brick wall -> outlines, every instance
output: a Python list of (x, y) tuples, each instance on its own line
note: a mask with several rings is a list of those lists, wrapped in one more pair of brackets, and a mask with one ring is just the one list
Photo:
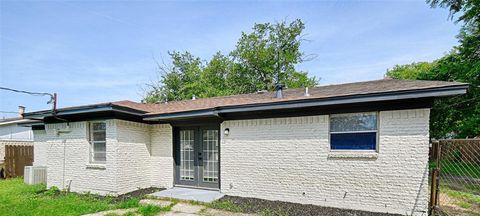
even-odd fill
[[(427, 209), (428, 162), (428, 135), (429, 109), (416, 110), (379, 112), (379, 153), (333, 153), (329, 151), (328, 130), (328, 115), (317, 116), (231, 121), (222, 122), (221, 132), (226, 128), (230, 128), (230, 134), (226, 137), (222, 132), (221, 149), (221, 191), (228, 195), (241, 196), (371, 211), (407, 214), (420, 214)], [(89, 166), (88, 145), (86, 122), (78, 122), (70, 123), (70, 133), (55, 134), (56, 129), (66, 129), (66, 124), (47, 124), (45, 131), (34, 131), (35, 141), (35, 165), (46, 165), (48, 169), (48, 186), (66, 187), (71, 179), (71, 191), (82, 192), (87, 191), (103, 194), (118, 194), (149, 186), (168, 187), (173, 186), (172, 129), (170, 125), (149, 125), (119, 120), (107, 120), (107, 163), (102, 167)]]
[(421, 215), (427, 210), (428, 163), (428, 139), (429, 109), (419, 109), (400, 111), (387, 111), (379, 113), (379, 153), (362, 153), (355, 152), (335, 154), (329, 151), (328, 115), (318, 116), (230, 121), (222, 123), (222, 131), (226, 128), (230, 128), (230, 134), (226, 137), (222, 132), (221, 151), (221, 191), (228, 195), (260, 198), (265, 199), (369, 211)]
[(151, 186), (160, 187), (170, 187), (173, 183), (172, 131), (170, 125), (150, 125), (120, 120), (106, 120), (107, 126), (107, 162), (103, 165), (93, 165), (89, 163), (89, 147), (87, 122), (74, 122), (69, 124), (70, 132), (57, 134), (56, 130), (63, 130), (67, 128), (65, 123), (53, 124), (47, 124), (44, 130), (34, 130), (34, 166), (47, 166), (47, 187), (56, 186), (60, 188), (67, 188), (70, 183), (71, 191), (78, 192), (88, 192), (103, 194), (120, 194)]
[(173, 186), (174, 176), (174, 172), (173, 165), (174, 167), (173, 152), (173, 140), (172, 127), (168, 124), (161, 124), (159, 125), (152, 125), (150, 130), (151, 138), (151, 153), (150, 166), (151, 180), (152, 186), (158, 187), (169, 188)]

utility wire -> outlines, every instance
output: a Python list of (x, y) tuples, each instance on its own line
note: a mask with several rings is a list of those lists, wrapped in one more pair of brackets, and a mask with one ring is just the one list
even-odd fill
[(12, 113), (17, 113), (19, 112), (7, 111), (0, 111), (0, 113), (9, 113), (14, 114)]
[(38, 92), (34, 92), (19, 90), (18, 90), (4, 87), (0, 87), (0, 90), (4, 90), (11, 91), (19, 93), (23, 93), (36, 96), (48, 96), (53, 97), (53, 94), (47, 93)]

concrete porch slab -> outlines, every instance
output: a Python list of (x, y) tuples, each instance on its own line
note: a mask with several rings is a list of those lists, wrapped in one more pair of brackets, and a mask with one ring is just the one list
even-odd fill
[(162, 198), (173, 198), (183, 200), (189, 200), (203, 202), (211, 202), (215, 200), (219, 199), (224, 196), (223, 194), (218, 191), (208, 190), (197, 189), (191, 188), (174, 187), (169, 189), (157, 192), (149, 195), (152, 196)]

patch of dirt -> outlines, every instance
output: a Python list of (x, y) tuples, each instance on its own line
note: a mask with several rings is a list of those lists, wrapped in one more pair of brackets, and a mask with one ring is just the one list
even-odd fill
[[(439, 196), (439, 201), (441, 210), (448, 214), (445, 215), (466, 216), (480, 216), (480, 205), (476, 203), (470, 203), (465, 200), (461, 198), (449, 196), (447, 193), (440, 193)], [(467, 208), (464, 208), (459, 205), (462, 202), (468, 203), (471, 205)]]
[(225, 211), (216, 209), (211, 209), (208, 208), (203, 211), (200, 215), (207, 216), (257, 216), (254, 214), (238, 213)]
[[(81, 196), (85, 196), (87, 195), (93, 198), (98, 200), (102, 200), (110, 197), (113, 202), (119, 202), (127, 200), (131, 198), (138, 198), (140, 199), (144, 197), (149, 194), (160, 191), (165, 190), (164, 188), (160, 188), (150, 187), (151, 188), (147, 188), (136, 190), (131, 192), (116, 196), (106, 196), (94, 194), (79, 193), (73, 192), (68, 192), (71, 193), (77, 194)], [(52, 189), (44, 189), (39, 191), (35, 193), (40, 194), (49, 195), (55, 197), (57, 197), (65, 194), (68, 193), (63, 191)]]
[(124, 194), (114, 197), (113, 196), (113, 200), (117, 202), (120, 201), (126, 200), (132, 198), (142, 198), (146, 196), (144, 195), (152, 194), (152, 193), (160, 191), (165, 190), (165, 188), (161, 188), (151, 187), (150, 188), (146, 188), (137, 190)]
[(280, 210), (282, 215), (290, 215), (297, 216), (295, 215), (308, 216), (328, 215), (331, 216), (370, 216), (399, 215), (397, 214), (377, 213), (373, 212), (369, 212), (356, 210), (342, 209), (329, 207), (325, 207), (313, 205), (309, 205), (294, 203), (278, 201), (273, 201), (253, 198), (249, 198), (230, 196), (225, 196), (219, 200), (229, 200), (243, 209), (245, 213), (259, 213), (267, 209), (277, 212)]

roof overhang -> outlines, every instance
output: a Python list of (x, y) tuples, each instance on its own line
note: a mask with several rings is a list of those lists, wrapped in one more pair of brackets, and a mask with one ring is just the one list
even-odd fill
[(145, 112), (129, 108), (124, 107), (109, 103), (104, 104), (92, 105), (73, 107), (60, 109), (55, 112), (51, 110), (47, 110), (35, 112), (25, 113), (24, 118), (39, 120), (44, 121), (50, 119), (54, 119), (65, 120), (82, 118), (88, 116), (94, 116), (98, 118), (114, 116), (120, 116), (123, 118), (133, 120), (142, 121), (143, 115)]
[(340, 96), (324, 98), (293, 100), (287, 101), (251, 104), (228, 106), (219, 106), (206, 109), (178, 112), (155, 114), (147, 114), (146, 112), (109, 103), (66, 108), (57, 110), (55, 113), (49, 110), (36, 112), (25, 113), (24, 118), (46, 121), (50, 121), (60, 118), (73, 121), (82, 119), (105, 118), (118, 118), (148, 123), (170, 122), (181, 120), (204, 119), (208, 118), (215, 119), (222, 119), (224, 116), (258, 112), (283, 111), (290, 111), (302, 109), (312, 109), (322, 107), (330, 107), (334, 106), (341, 107), (348, 105), (372, 103), (395, 102), (410, 100), (421, 101), (419, 100), (430, 101), (434, 98), (451, 96), (465, 94), (468, 87), (467, 84), (441, 87), (409, 90), (386, 92)]
[(266, 103), (217, 107), (209, 109), (173, 113), (145, 115), (144, 120), (147, 121), (166, 121), (204, 117), (220, 117), (224, 114), (243, 113), (250, 112), (287, 110), (326, 106), (376, 102), (395, 101), (413, 99), (429, 98), (444, 97), (456, 95), (465, 94), (468, 87), (468, 85), (458, 85), (453, 86), (414, 90), (411, 90), (365, 94), (334, 97), (330, 98), (312, 99)]

